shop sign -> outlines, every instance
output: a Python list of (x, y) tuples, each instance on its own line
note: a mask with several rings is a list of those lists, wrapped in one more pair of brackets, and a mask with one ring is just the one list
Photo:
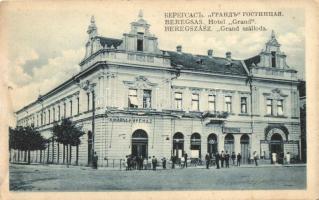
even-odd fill
[(227, 133), (240, 133), (240, 131), (241, 133), (240, 128), (236, 127), (224, 127), (224, 132)]
[(134, 118), (118, 117), (112, 117), (108, 119), (110, 120), (108, 121), (112, 122), (116, 122), (131, 123), (152, 123), (152, 119), (146, 118)]

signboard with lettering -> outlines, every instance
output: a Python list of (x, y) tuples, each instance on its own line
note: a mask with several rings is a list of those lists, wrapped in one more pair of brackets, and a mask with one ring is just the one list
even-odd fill
[(110, 120), (108, 121), (112, 122), (116, 122), (131, 123), (152, 123), (152, 119), (146, 118), (136, 118), (120, 117), (112, 117), (108, 119)]

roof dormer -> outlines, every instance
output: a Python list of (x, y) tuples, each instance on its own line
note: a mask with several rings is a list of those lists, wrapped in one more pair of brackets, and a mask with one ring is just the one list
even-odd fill
[(154, 35), (150, 33), (150, 26), (144, 18), (143, 20), (143, 13), (140, 9), (138, 16), (138, 19), (135, 21), (131, 23), (131, 29), (129, 33), (125, 33), (123, 34), (124, 40), (123, 38), (125, 50), (129, 51), (133, 51), (147, 53), (160, 53), (160, 51), (158, 48), (158, 44), (157, 39)]

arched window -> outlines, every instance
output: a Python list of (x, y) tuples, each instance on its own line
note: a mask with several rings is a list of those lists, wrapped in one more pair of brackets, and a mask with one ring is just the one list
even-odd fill
[(232, 134), (228, 134), (225, 136), (224, 145), (224, 149), (225, 153), (227, 150), (228, 154), (230, 151), (230, 153), (234, 151), (234, 136)]
[(177, 156), (179, 159), (184, 153), (184, 135), (182, 133), (178, 132), (173, 135), (173, 155)]
[(190, 140), (191, 146), (191, 158), (201, 158), (201, 137), (199, 133), (193, 133), (191, 136)]
[(132, 135), (132, 153), (131, 151), (132, 156), (137, 156), (145, 158), (148, 156), (148, 137), (147, 133), (143, 130), (141, 129), (139, 129), (135, 131), (134, 132)]

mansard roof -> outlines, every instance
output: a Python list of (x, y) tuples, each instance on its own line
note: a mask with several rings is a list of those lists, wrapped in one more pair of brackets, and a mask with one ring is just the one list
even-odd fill
[(187, 70), (196, 71), (208, 72), (221, 74), (238, 75), (247, 75), (247, 74), (240, 60), (236, 60), (224, 58), (216, 57), (212, 57), (201, 55), (195, 55), (187, 53), (179, 52), (167, 51), (171, 59), (171, 62), (172, 66), (180, 66), (182, 70), (183, 69)]
[(116, 48), (121, 45), (123, 41), (120, 39), (110, 38), (99, 36), (95, 37), (98, 38), (100, 40), (100, 44), (104, 47), (109, 47), (114, 46), (112, 47)]
[(252, 57), (245, 60), (244, 61), (246, 65), (249, 70), (254, 66), (252, 65), (258, 65), (256, 64), (260, 63), (261, 57), (260, 59), (260, 55), (259, 55)]

